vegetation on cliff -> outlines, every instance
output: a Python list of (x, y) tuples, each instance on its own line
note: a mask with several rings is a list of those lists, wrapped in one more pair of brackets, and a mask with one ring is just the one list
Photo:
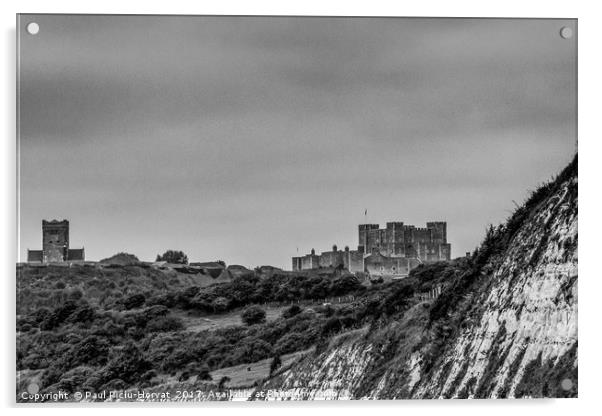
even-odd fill
[(577, 393), (576, 325), (577, 207), (577, 157), (554, 179), (538, 188), (502, 225), (489, 227), (481, 246), (467, 259), (418, 267), (404, 283), (419, 291), (434, 285), (441, 285), (442, 292), (435, 300), (410, 299), (403, 305), (371, 311), (375, 320), (362, 338), (322, 346), (315, 357), (306, 357), (290, 369), (269, 379), (262, 388), (272, 389), (305, 388), (305, 398), (311, 399), (322, 387), (336, 383), (343, 395), (350, 397), (408, 398), (435, 397), (574, 397)]

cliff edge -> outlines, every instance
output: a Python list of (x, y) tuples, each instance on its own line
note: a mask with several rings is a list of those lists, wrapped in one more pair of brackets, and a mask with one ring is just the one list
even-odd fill
[(554, 180), (533, 192), (528, 200), (502, 225), (490, 228), (482, 244), (471, 257), (468, 267), (458, 268), (437, 298), (418, 302), (396, 316), (374, 322), (369, 327), (341, 335), (263, 383), (258, 389), (296, 390), (299, 399), (316, 399), (326, 391), (341, 399), (470, 398), (577, 397), (577, 298), (578, 230), (577, 225), (578, 197), (577, 156)]

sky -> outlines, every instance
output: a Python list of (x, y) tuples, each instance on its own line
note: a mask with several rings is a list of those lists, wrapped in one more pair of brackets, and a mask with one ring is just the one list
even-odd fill
[[(249, 267), (267, 264), (290, 269), (292, 256), (330, 250), (332, 245), (357, 247), (357, 224), (399, 221), (424, 227), (427, 221), (446, 220), (453, 258), (477, 247), (488, 224), (501, 224), (532, 190), (557, 173), (572, 159), (576, 138), (576, 20), (161, 16), (21, 15), (19, 31), (19, 260), (25, 260), (27, 249), (41, 249), (41, 219), (69, 219), (71, 248), (85, 247), (86, 259), (98, 260), (124, 250), (148, 261), (168, 249), (183, 250), (192, 262), (220, 260)], [(27, 34), (24, 26), (33, 20), (41, 26), (38, 35)], [(558, 35), (563, 26), (571, 27), (575, 35), (569, 40)]]

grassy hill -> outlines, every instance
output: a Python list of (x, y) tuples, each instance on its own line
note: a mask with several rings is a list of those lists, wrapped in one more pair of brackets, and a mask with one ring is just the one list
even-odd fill
[[(324, 298), (369, 292), (354, 275), (338, 270), (293, 273), (265, 267), (251, 272), (236, 267), (234, 278), (222, 279), (224, 273), (216, 279), (203, 274), (192, 274), (160, 269), (146, 265), (95, 264), (66, 267), (59, 265), (19, 265), (17, 269), (17, 348), (18, 390), (34, 381), (44, 392), (149, 387), (182, 377), (194, 380), (200, 374), (267, 360), (305, 350), (313, 346), (323, 337), (357, 324), (355, 318), (349, 317), (344, 325), (332, 317), (345, 305), (322, 306)], [(253, 325), (243, 325), (240, 315), (250, 305), (262, 305), (267, 319)], [(289, 305), (300, 300), (305, 301), (302, 307)]]
[(146, 296), (150, 296), (195, 286), (200, 287), (206, 287), (217, 283), (230, 281), (229, 275), (224, 274), (216, 279), (206, 274), (189, 274), (167, 269), (163, 270), (142, 263), (121, 265), (113, 263), (102, 263), (96, 264), (74, 264), (69, 267), (61, 265), (33, 265), (21, 264), (17, 266), (17, 314), (19, 315), (40, 307), (52, 307), (70, 300), (84, 299), (92, 305), (103, 307), (109, 305), (132, 294), (142, 294)]

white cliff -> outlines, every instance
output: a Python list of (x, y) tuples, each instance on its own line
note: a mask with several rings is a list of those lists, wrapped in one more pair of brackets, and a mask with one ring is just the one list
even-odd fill
[[(472, 284), (450, 308), (447, 317), (435, 323), (428, 323), (429, 311), (423, 303), (415, 304), (400, 318), (370, 332), (333, 342), (323, 353), (307, 357), (289, 369), (266, 383), (266, 388), (299, 389), (305, 393), (299, 398), (312, 399), (328, 389), (340, 392), (339, 398), (436, 398), (557, 397), (563, 395), (576, 396), (577, 352), (577, 240), (577, 179), (575, 162), (574, 172), (568, 176), (561, 176), (538, 203), (530, 207), (519, 227), (504, 244), (504, 251), (493, 254), (479, 271), (478, 283)], [(435, 331), (435, 326), (449, 336), (442, 341)]]

